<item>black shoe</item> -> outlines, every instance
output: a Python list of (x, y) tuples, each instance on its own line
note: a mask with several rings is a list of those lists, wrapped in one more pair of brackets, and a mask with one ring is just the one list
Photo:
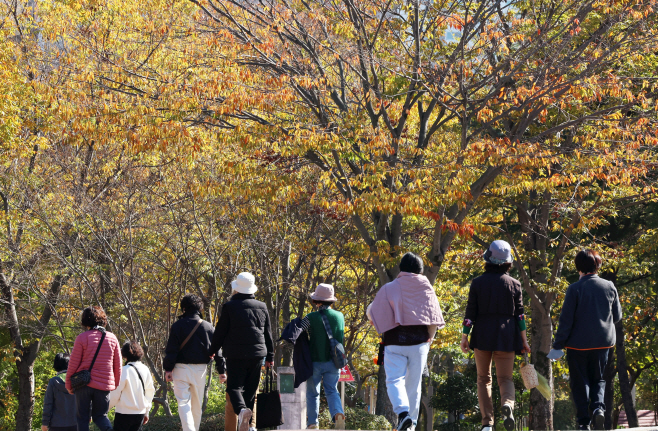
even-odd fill
[(578, 430), (590, 430), (589, 425), (579, 425)]
[(397, 431), (406, 431), (412, 427), (413, 423), (411, 416), (409, 416), (408, 412), (403, 412), (405, 413), (400, 414), (397, 428)]
[(505, 418), (504, 421), (504, 425), (506, 430), (509, 431), (513, 431), (515, 428), (515, 421), (513, 415), (512, 407), (510, 405), (506, 404), (502, 407), (502, 413)]
[(604, 414), (603, 410), (599, 408), (598, 408), (593, 412), (593, 416), (590, 425), (592, 430), (604, 430), (605, 415)]

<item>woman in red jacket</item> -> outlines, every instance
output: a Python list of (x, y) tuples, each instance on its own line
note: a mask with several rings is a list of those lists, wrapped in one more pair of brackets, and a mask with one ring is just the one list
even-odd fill
[[(66, 378), (66, 387), (69, 393), (75, 394), (76, 404), (76, 415), (78, 431), (89, 431), (90, 416), (101, 431), (113, 430), (107, 415), (109, 408), (110, 392), (116, 388), (121, 376), (121, 356), (119, 343), (115, 335), (104, 330), (107, 323), (107, 317), (101, 307), (87, 307), (83, 312), (81, 318), (81, 324), (87, 330), (76, 338), (69, 363)], [(74, 391), (71, 386), (71, 376), (80, 371), (89, 369), (104, 332), (105, 336), (91, 371), (91, 379), (88, 385), (77, 389)]]

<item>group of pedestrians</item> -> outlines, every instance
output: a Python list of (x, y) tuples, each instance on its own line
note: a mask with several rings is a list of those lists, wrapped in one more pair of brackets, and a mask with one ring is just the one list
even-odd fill
[[(508, 274), (513, 261), (511, 247), (506, 241), (498, 240), (493, 242), (483, 256), (485, 261), (485, 272), (471, 282), (463, 327), (461, 347), (464, 353), (474, 350), (477, 373), (477, 388), (480, 411), (482, 418), (482, 431), (492, 431), (494, 423), (494, 410), (492, 398), (491, 363), (495, 362), (497, 379), (501, 397), (501, 410), (506, 430), (513, 430), (515, 423), (513, 415), (515, 392), (512, 375), (516, 355), (530, 353), (527, 337), (521, 283)], [(552, 349), (547, 356), (550, 360), (559, 360), (563, 355), (562, 350), (566, 348), (572, 397), (576, 406), (579, 430), (604, 429), (605, 404), (604, 400), (605, 382), (603, 375), (607, 361), (609, 349), (616, 344), (615, 323), (621, 320), (622, 314), (618, 293), (613, 283), (603, 279), (597, 275), (603, 261), (596, 251), (587, 249), (577, 252), (574, 262), (580, 278), (567, 289)]]
[[(226, 430), (254, 431), (254, 406), (262, 369), (273, 366), (274, 348), (267, 306), (254, 298), (258, 289), (253, 274), (241, 273), (232, 283), (232, 296), (223, 306), (216, 327), (202, 318), (204, 303), (196, 294), (186, 294), (180, 302), (181, 314), (171, 327), (163, 363), (166, 381), (172, 381), (183, 431), (199, 431), (209, 362), (214, 359), (221, 381), (226, 383), (227, 403)], [(42, 422), (42, 431), (87, 431), (91, 420), (102, 430), (137, 431), (147, 422), (155, 391), (150, 370), (140, 361), (144, 353), (138, 342), (129, 341), (120, 348), (116, 336), (105, 330), (108, 318), (99, 306), (83, 310), (80, 323), (87, 330), (76, 338), (71, 355), (57, 354), (54, 362), (55, 376), (48, 382)], [(511, 247), (506, 241), (493, 241), (483, 256), (485, 263), (484, 274), (474, 279), (470, 286), (460, 346), (466, 354), (473, 349), (477, 371), (477, 388), (483, 431), (492, 431), (494, 420), (491, 364), (495, 363), (501, 398), (501, 411), (506, 429), (513, 430), (515, 393), (512, 374), (516, 355), (529, 353), (521, 284), (508, 274), (512, 264)], [(433, 286), (425, 276), (422, 257), (406, 252), (399, 264), (399, 276), (381, 288), (365, 313), (381, 337), (387, 392), (398, 419), (397, 431), (415, 429), (419, 412), (422, 376), (432, 340), (445, 323)], [(567, 289), (558, 329), (549, 358), (557, 361), (566, 347), (573, 396), (581, 429), (603, 429), (604, 389), (603, 371), (606, 365), (608, 349), (615, 344), (615, 323), (621, 319), (619, 297), (613, 284), (596, 276), (602, 261), (596, 251), (584, 250), (577, 254), (575, 263), (581, 278)], [(345, 429), (346, 418), (337, 388), (340, 372), (338, 361), (344, 339), (344, 315), (332, 307), (337, 300), (332, 284), (317, 285), (311, 296), (315, 311), (290, 323), (295, 328), (293, 340), (305, 340), (295, 347), (296, 388), (302, 379), (306, 381), (307, 429), (318, 429), (320, 389), (323, 385), (334, 428)], [(74, 387), (85, 369), (89, 375), (85, 385)], [(111, 407), (116, 407), (114, 426), (106, 416)]]
[[(102, 431), (114, 429), (107, 414), (111, 408), (115, 408), (114, 430), (137, 431), (148, 421), (148, 416), (155, 391), (151, 372), (141, 361), (144, 353), (140, 345), (132, 340), (119, 347), (119, 343), (115, 335), (105, 329), (107, 325), (107, 316), (100, 307), (89, 307), (84, 310), (81, 316), (81, 325), (87, 330), (76, 338), (71, 355), (60, 353), (55, 356), (54, 362), (55, 376), (49, 380), (45, 395), (42, 422), (42, 431), (88, 431), (91, 419)], [(74, 387), (77, 372), (89, 371), (89, 379), (85, 385)], [(122, 367), (122, 357), (125, 363)]]

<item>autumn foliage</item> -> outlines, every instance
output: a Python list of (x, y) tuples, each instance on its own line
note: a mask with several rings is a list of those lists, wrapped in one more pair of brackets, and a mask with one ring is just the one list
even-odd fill
[[(346, 320), (346, 345), (357, 382), (351, 403), (365, 397), (365, 387), (380, 384), (377, 412), (392, 419), (381, 374), (372, 359), (377, 353), (377, 336), (367, 323), (364, 310), (380, 286), (397, 276), (399, 255), (408, 249), (424, 256), (427, 276), (435, 285), (449, 324), (433, 344), (437, 372), (453, 358), (469, 280), (481, 271), (480, 255), (491, 239), (504, 238), (514, 245), (516, 277), (523, 283), (529, 314), (534, 363), (561, 395), (567, 393), (556, 368), (545, 359), (564, 290), (575, 276), (570, 260), (579, 247), (596, 247), (606, 259), (604, 270), (615, 277), (627, 309), (628, 361), (613, 370), (631, 386), (646, 387), (642, 372), (656, 369), (655, 334), (655, 239), (656, 111), (658, 30), (655, 1), (498, 0), (365, 0), (343, 1), (309, 0), (153, 0), (59, 0), (51, 2), (1, 1), (0, 24), (0, 277), (1, 303), (0, 428), (27, 430), (35, 426), (49, 358), (70, 348), (78, 330), (76, 320), (83, 305), (100, 304), (107, 310), (113, 332), (140, 341), (158, 385), (159, 413), (169, 411), (167, 386), (162, 377), (161, 357), (168, 330), (178, 311), (179, 298), (190, 290), (204, 297), (208, 319), (215, 322), (236, 273), (252, 270), (275, 323), (275, 339), (286, 322), (311, 310), (306, 295), (320, 281), (335, 283)], [(531, 429), (553, 429), (553, 404), (531, 392)], [(289, 364), (292, 352), (280, 345), (276, 363)]]

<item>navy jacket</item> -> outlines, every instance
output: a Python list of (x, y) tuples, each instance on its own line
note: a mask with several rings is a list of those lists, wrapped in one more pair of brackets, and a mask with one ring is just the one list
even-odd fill
[(216, 326), (212, 340), (210, 351), (217, 354), (217, 359), (220, 360), (219, 348), (223, 350), (221, 354), (226, 358), (237, 359), (246, 358), (265, 357), (268, 362), (273, 361), (274, 352), (270, 326), (269, 314), (264, 303), (256, 300), (254, 295), (242, 294), (235, 294), (223, 305), (220, 317)]
[(308, 336), (307, 332), (308, 326), (308, 321), (305, 322), (298, 317), (291, 321), (284, 329), (280, 338), (294, 344), (293, 357), (293, 365), (295, 372), (295, 377), (294, 388), (299, 387), (303, 382), (308, 380), (313, 374), (313, 366)]
[(584, 275), (579, 281), (569, 286), (566, 293), (553, 345), (554, 349), (570, 348), (580, 350), (607, 348), (616, 345), (616, 334), (615, 323), (621, 320), (622, 312), (618, 292), (612, 282), (601, 278), (597, 274)]
[(65, 384), (65, 371), (49, 380), (44, 399), (42, 421), (42, 425), (50, 427), (66, 427), (77, 426), (76, 417), (75, 396), (68, 393)]

